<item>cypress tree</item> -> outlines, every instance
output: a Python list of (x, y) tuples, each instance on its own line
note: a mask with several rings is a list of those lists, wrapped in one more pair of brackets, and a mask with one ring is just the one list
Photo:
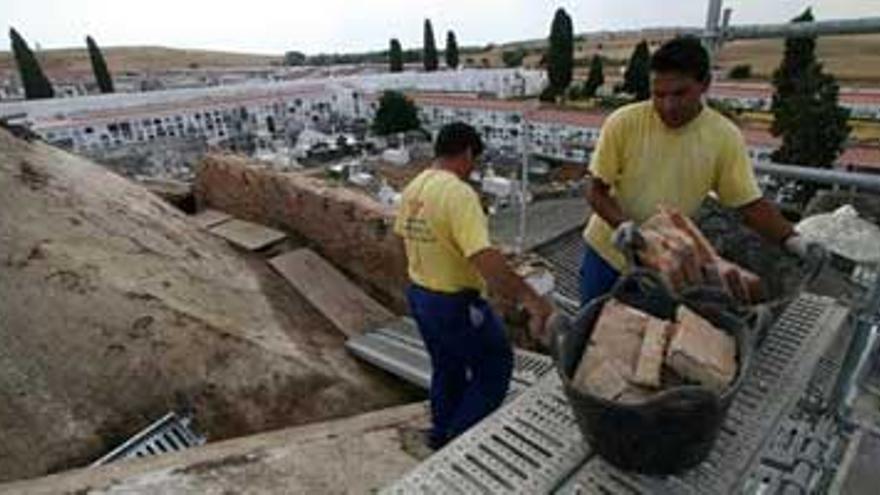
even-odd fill
[(436, 71), (438, 67), (438, 58), (431, 21), (427, 18), (424, 22), (424, 34), (423, 57), (423, 62), (425, 71)]
[(546, 59), (548, 75), (551, 91), (556, 95), (562, 95), (572, 80), (574, 41), (573, 36), (573, 27), (571, 17), (560, 7), (556, 12), (553, 19), (549, 39), (549, 45)]
[(10, 28), (10, 37), (12, 49), (19, 70), (20, 76), (25, 92), (26, 99), (52, 98), (55, 94), (51, 84), (43, 72), (35, 56), (24, 40), (15, 29)]
[(635, 48), (632, 54), (624, 74), (623, 91), (629, 92), (635, 96), (636, 100), (647, 100), (650, 96), (650, 52), (646, 41), (642, 40)]
[(602, 58), (598, 55), (594, 55), (591, 62), (590, 69), (587, 80), (584, 84), (583, 92), (583, 96), (592, 98), (595, 97), (597, 91), (604, 83), (604, 74)]
[(445, 57), (447, 67), (455, 69), (459, 66), (459, 55), (456, 37), (453, 31), (449, 30), (447, 34)]
[(90, 58), (95, 78), (101, 93), (113, 93), (114, 89), (112, 80), (104, 58), (99, 48), (91, 36), (87, 36), (86, 40)]
[[(785, 51), (783, 59), (773, 75), (774, 94), (771, 107), (774, 118), (771, 128), (773, 135), (782, 137), (782, 144), (771, 156), (772, 160), (781, 163), (826, 168), (831, 167), (842, 151), (851, 129), (848, 125), (849, 110), (838, 105), (839, 87), (833, 75), (824, 73), (822, 64), (817, 61), (815, 53), (815, 36), (788, 37), (785, 42)], [(796, 200), (806, 202), (817, 189), (814, 185), (805, 184)], [(809, 8), (803, 13), (791, 22), (808, 22), (813, 20), (812, 12)]]
[(390, 68), (389, 67), (390, 72), (403, 72), (403, 58), (401, 44), (396, 38), (390, 40), (389, 60)]

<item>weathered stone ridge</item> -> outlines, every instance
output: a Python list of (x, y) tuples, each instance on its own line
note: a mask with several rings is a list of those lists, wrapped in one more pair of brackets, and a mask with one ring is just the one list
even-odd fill
[(25, 143), (0, 130), (0, 481), (29, 477), (90, 463), (171, 409), (193, 409), (200, 430), (213, 440), (348, 415), (408, 401), (407, 391), (389, 378), (369, 371), (348, 355), (338, 332), (259, 258), (241, 254), (142, 187), (84, 159), (40, 143)]

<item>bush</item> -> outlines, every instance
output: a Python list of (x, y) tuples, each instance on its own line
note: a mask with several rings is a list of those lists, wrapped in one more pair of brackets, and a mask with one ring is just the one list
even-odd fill
[(380, 99), (379, 107), (376, 113), (373, 124), (373, 131), (377, 134), (383, 136), (396, 133), (409, 131), (420, 127), (417, 108), (414, 103), (401, 93), (393, 91), (385, 91)]
[(543, 102), (551, 102), (555, 103), (557, 95), (556, 91), (550, 85), (543, 90), (539, 96), (539, 100)]
[(734, 66), (729, 72), (727, 76), (731, 79), (748, 79), (752, 77), (751, 69), (752, 71), (751, 65), (747, 64), (742, 64)]
[(303, 53), (295, 51), (289, 51), (284, 54), (284, 64), (288, 66), (296, 66), (303, 65), (306, 61), (306, 57)]
[(619, 96), (603, 96), (595, 98), (596, 105), (600, 108), (608, 110), (613, 110), (627, 104), (631, 103), (633, 99), (629, 97)]
[(506, 67), (517, 67), (521, 66), (524, 59), (526, 55), (526, 51), (521, 48), (513, 50), (507, 50), (502, 53), (502, 61)]
[(724, 101), (712, 98), (707, 99), (708, 106), (714, 109), (726, 117), (739, 127), (741, 125), (740, 115), (743, 111)]

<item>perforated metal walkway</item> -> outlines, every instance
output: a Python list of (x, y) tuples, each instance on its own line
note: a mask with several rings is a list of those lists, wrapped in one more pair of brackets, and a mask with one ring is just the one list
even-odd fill
[[(658, 478), (636, 475), (618, 470), (591, 453), (574, 422), (572, 412), (561, 390), (561, 382), (555, 373), (544, 374), (536, 384), (386, 489), (384, 493), (503, 493), (628, 494), (718, 494), (739, 491), (749, 479), (753, 480), (765, 461), (783, 458), (786, 430), (785, 415), (803, 393), (819, 359), (844, 323), (847, 311), (829, 298), (804, 295), (791, 304), (770, 331), (741, 390), (731, 407), (715, 449), (704, 463), (681, 476)], [(792, 460), (793, 472), (802, 470), (802, 459)], [(777, 486), (793, 487), (782, 475)]]
[[(348, 339), (346, 346), (354, 355), (427, 390), (430, 384), (431, 368), (429, 356), (413, 319), (405, 317), (394, 322), (366, 333), (364, 335)], [(553, 370), (553, 364), (549, 357), (517, 348), (514, 353), (514, 367), (511, 386), (511, 394), (515, 394), (534, 384), (544, 375)]]
[(535, 249), (536, 253), (548, 261), (552, 268), (555, 277), (556, 289), (560, 294), (574, 301), (579, 301), (580, 297), (579, 280), (579, 270), (584, 248), (584, 243), (582, 235), (582, 229), (578, 228), (565, 233), (554, 240)]

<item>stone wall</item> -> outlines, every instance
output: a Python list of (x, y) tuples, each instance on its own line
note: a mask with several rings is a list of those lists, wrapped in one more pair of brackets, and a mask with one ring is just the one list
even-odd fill
[(388, 208), (358, 192), (301, 174), (276, 172), (259, 165), (244, 157), (225, 154), (209, 154), (203, 159), (198, 168), (195, 186), (196, 201), (200, 208), (216, 208), (238, 217), (301, 235), (311, 247), (339, 268), (378, 299), (396, 312), (405, 313), (404, 288), (407, 282), (405, 256), (402, 243), (392, 230), (393, 212)]

